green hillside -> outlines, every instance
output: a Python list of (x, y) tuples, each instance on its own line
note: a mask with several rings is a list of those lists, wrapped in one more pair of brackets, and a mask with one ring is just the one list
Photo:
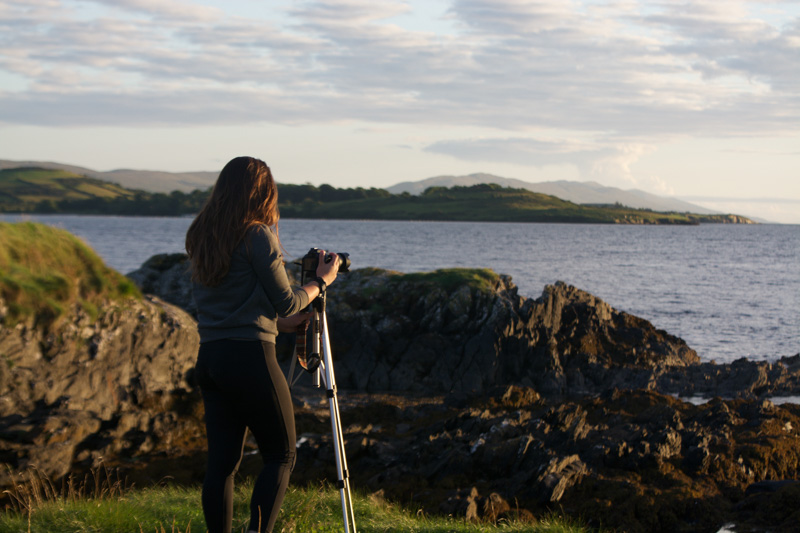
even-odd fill
[(0, 212), (27, 213), (51, 213), (174, 216), (198, 213), (209, 192), (197, 190), (190, 193), (174, 192), (167, 194), (126, 189), (116, 184), (56, 169), (28, 168), (0, 169)]
[(0, 169), (0, 211), (29, 211), (47, 209), (52, 210), (55, 203), (66, 200), (83, 200), (95, 198), (111, 199), (116, 198), (131, 198), (136, 194), (115, 184), (60, 170), (30, 168)]
[(681, 213), (662, 213), (619, 206), (593, 206), (581, 205), (524, 189), (508, 188), (493, 184), (485, 184), (466, 187), (458, 186), (449, 188), (433, 187), (417, 197), (406, 193), (398, 195), (389, 194), (342, 200), (322, 201), (309, 197), (299, 202), (287, 202), (281, 191), (281, 216), (292, 218), (410, 220), (513, 222), (604, 223), (648, 224), (696, 224), (706, 222), (746, 222), (744, 218), (731, 215), (697, 215)]
[[(430, 188), (420, 195), (396, 194), (377, 188), (337, 188), (330, 186), (279, 184), (279, 205), (281, 216), (288, 218), (463, 221), (656, 224), (751, 223), (747, 219), (733, 215), (698, 215), (683, 213), (662, 213), (649, 210), (628, 208), (620, 205), (602, 206), (581, 205), (524, 189), (502, 187), (496, 184)], [(19, 212), (159, 216), (193, 215), (199, 212), (211, 190), (196, 190), (190, 193), (175, 191), (168, 194), (129, 190), (114, 184), (60, 170), (32, 168), (0, 169), (0, 212)]]

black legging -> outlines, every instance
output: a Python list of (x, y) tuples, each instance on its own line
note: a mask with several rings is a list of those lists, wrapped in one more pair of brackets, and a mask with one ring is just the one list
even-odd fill
[(208, 443), (208, 464), (202, 492), (202, 503), (208, 531), (212, 533), (230, 533), (232, 525), (233, 481), (241, 460), (248, 427), (255, 437), (264, 465), (255, 483), (251, 500), (251, 531), (271, 532), (281, 507), (296, 455), (296, 439), (294, 415), (289, 388), (277, 362), (274, 343), (225, 339), (201, 344), (196, 367), (197, 375), (204, 403)]

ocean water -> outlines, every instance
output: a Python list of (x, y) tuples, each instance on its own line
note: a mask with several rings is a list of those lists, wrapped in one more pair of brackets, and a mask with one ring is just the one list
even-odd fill
[[(522, 296), (538, 297), (545, 285), (561, 280), (593, 294), (616, 308), (647, 319), (656, 326), (684, 339), (703, 359), (726, 363), (742, 357), (758, 360), (771, 360), (800, 352), (800, 225), (736, 225), (652, 226), (338, 220), (334, 221), (283, 219), (280, 224), (280, 237), (291, 258), (302, 257), (312, 246), (350, 254), (353, 269), (370, 266), (406, 272), (426, 271), (450, 267), (486, 267), (512, 276)], [(192, 218), (161, 218), (60, 215), (2, 215), (0, 220), (13, 221), (29, 219), (61, 227), (85, 239), (110, 266), (125, 274), (137, 268), (153, 254), (183, 252), (185, 233)]]

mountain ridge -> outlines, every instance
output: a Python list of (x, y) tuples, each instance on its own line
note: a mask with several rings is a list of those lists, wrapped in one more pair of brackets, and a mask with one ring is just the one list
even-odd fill
[(636, 189), (625, 190), (614, 187), (608, 187), (593, 181), (585, 182), (562, 180), (532, 183), (522, 180), (502, 177), (486, 173), (475, 173), (461, 176), (445, 175), (437, 176), (417, 181), (404, 181), (385, 189), (394, 194), (401, 194), (405, 192), (416, 195), (431, 187), (469, 186), (488, 183), (496, 183), (501, 186), (526, 189), (530, 191), (557, 197), (578, 204), (595, 204), (605, 205), (618, 204), (637, 209), (650, 209), (661, 212), (689, 212), (699, 214), (721, 214), (716, 211), (678, 199), (659, 196)]
[(197, 189), (207, 189), (213, 185), (219, 173), (207, 171), (185, 172), (173, 172), (126, 169), (117, 169), (109, 171), (97, 171), (89, 168), (55, 162), (0, 160), (0, 170), (6, 169), (30, 167), (49, 169), (62, 170), (117, 184), (127, 189), (163, 193), (167, 193), (177, 190), (183, 192), (191, 192)]
[[(722, 213), (692, 203), (674, 198), (660, 196), (635, 189), (625, 190), (613, 187), (608, 187), (593, 181), (585, 182), (562, 180), (535, 183), (517, 179), (502, 177), (487, 173), (474, 173), (460, 176), (448, 175), (436, 176), (416, 181), (407, 181), (383, 188), (393, 194), (409, 193), (417, 196), (429, 187), (469, 186), (494, 183), (506, 187), (519, 188), (552, 196), (578, 204), (601, 205), (611, 205), (618, 204), (637, 209), (650, 209), (654, 211), (705, 214), (718, 214)], [(210, 171), (174, 172), (126, 169), (117, 169), (109, 171), (97, 171), (89, 168), (54, 162), (0, 160), (0, 169), (31, 167), (63, 170), (117, 184), (129, 189), (163, 193), (175, 191), (188, 192), (199, 189), (205, 190), (213, 186), (219, 173)]]
[[(280, 205), (282, 217), (293, 218), (397, 220), (427, 220), (507, 222), (531, 222), (651, 224), (752, 223), (749, 219), (735, 215), (709, 215), (686, 213), (664, 213), (646, 209), (632, 209), (619, 204), (603, 205), (582, 205), (522, 188), (512, 188), (494, 184), (429, 188), (419, 196), (391, 193), (385, 189), (374, 188), (338, 189), (326, 184), (322, 186), (282, 184)], [(61, 213), (154, 216), (179, 216), (198, 213), (210, 193), (208, 189), (195, 189), (187, 194), (175, 189), (168, 194), (126, 189), (120, 185), (65, 170), (22, 167), (0, 170), (0, 212)]]

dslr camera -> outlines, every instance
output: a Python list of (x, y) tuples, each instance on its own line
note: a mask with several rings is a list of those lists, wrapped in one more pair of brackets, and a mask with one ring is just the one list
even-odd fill
[[(302, 280), (313, 279), (316, 275), (316, 270), (319, 264), (319, 248), (311, 248), (301, 261)], [(339, 253), (329, 252), (324, 257), (325, 264), (333, 260), (334, 256), (338, 256), (340, 260), (339, 272), (349, 272), (349, 268), (351, 263), (348, 253)]]

